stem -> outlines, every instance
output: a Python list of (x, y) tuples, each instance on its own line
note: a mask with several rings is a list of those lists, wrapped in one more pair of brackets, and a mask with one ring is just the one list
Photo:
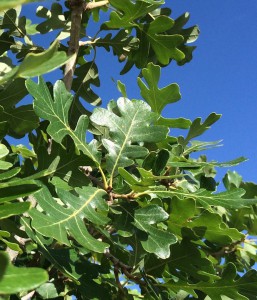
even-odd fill
[(68, 52), (67, 54), (70, 56), (74, 54), (73, 58), (69, 60), (65, 67), (64, 76), (64, 82), (67, 90), (70, 91), (71, 89), (73, 78), (74, 72), (75, 70), (77, 57), (79, 49), (80, 28), (82, 19), (82, 15), (84, 10), (83, 1), (81, 0), (71, 0), (70, 4), (71, 6), (71, 20), (70, 39), (69, 43)]
[(91, 2), (84, 4), (84, 9), (87, 10), (91, 10), (95, 8), (104, 6), (108, 4), (110, 2), (107, 0), (102, 0), (104, 1), (92, 2)]

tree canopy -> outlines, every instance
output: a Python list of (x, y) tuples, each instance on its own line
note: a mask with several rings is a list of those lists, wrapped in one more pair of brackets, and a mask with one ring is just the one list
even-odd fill
[[(187, 25), (190, 16), (187, 12), (174, 20), (170, 4), (160, 0), (96, 0), (91, 2), (79, 0), (38, 2), (35, 13), (40, 22), (29, 14), (23, 14), (23, 8), (32, 5), (29, 0), (1, 0), (0, 5), (0, 261), (0, 299), (7, 299), (115, 299), (209, 299), (216, 300), (235, 299), (240, 300), (255, 299), (257, 294), (256, 247), (254, 237), (257, 233), (257, 185), (246, 181), (236, 172), (228, 171), (223, 179), (224, 190), (217, 190), (216, 167), (232, 167), (244, 161), (245, 157), (233, 158), (227, 162), (209, 161), (204, 153), (211, 148), (219, 146), (220, 141), (203, 141), (200, 136), (221, 118), (220, 114), (212, 113), (205, 119), (168, 118), (163, 116), (163, 109), (181, 99), (179, 86), (175, 83), (161, 86), (162, 68), (172, 68), (172, 62), (182, 67), (193, 59), (200, 28)], [(98, 70), (97, 50), (105, 49), (106, 60), (111, 56), (115, 56), (122, 75), (137, 69), (138, 75), (135, 79), (142, 99), (129, 99), (126, 85), (118, 79), (116, 85), (121, 97), (102, 105), (101, 97), (106, 93), (101, 87), (101, 74)], [(49, 47), (42, 46), (40, 39), (49, 40)], [(94, 37), (86, 34), (89, 27), (94, 29)], [(180, 129), (183, 134), (174, 136), (173, 129)]]

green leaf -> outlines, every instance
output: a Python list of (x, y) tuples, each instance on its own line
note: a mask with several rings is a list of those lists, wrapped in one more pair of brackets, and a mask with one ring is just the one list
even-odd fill
[[(11, 234), (10, 233), (6, 231), (0, 230), (0, 241), (3, 243), (12, 250), (17, 252), (22, 253), (22, 250), (17, 243), (10, 242), (10, 241), (5, 238), (10, 238), (11, 236)], [(0, 276), (0, 282), (1, 280), (1, 274)]]
[[(30, 219), (28, 218), (24, 218), (24, 216), (21, 220), (21, 224), (24, 225), (27, 234), (32, 240), (36, 242), (39, 248), (40, 252), (42, 252), (45, 257), (59, 270), (68, 277), (74, 281), (78, 283), (77, 279), (81, 276), (76, 275), (75, 276), (71, 270), (70, 262), (71, 261), (67, 260), (67, 257), (71, 258), (71, 256), (69, 252), (75, 252), (75, 250), (67, 249), (59, 249), (60, 251), (56, 253), (56, 249), (52, 249), (46, 246), (50, 243), (51, 245), (52, 239), (49, 240), (33, 230), (30, 225)], [(63, 255), (63, 252), (68, 255)], [(62, 251), (61, 253), (59, 252)]]
[[(122, 2), (118, 0), (110, 0), (110, 4), (118, 10), (116, 11), (112, 11), (110, 14), (110, 19), (107, 23), (106, 21), (105, 24), (108, 28), (123, 28), (121, 27), (127, 28), (131, 27), (135, 25), (134, 20), (135, 20), (153, 10), (158, 7), (165, 2), (163, 1), (159, 1), (151, 0), (147, 1), (137, 0), (134, 4), (132, 1), (128, 0), (123, 0), (123, 2)], [(118, 12), (121, 11), (122, 15)]]
[(0, 113), (2, 120), (4, 120), (8, 122), (9, 126), (9, 134), (12, 136), (18, 137), (23, 137), (26, 133), (30, 132), (39, 126), (39, 119), (37, 115), (35, 113), (33, 109), (32, 105), (25, 105), (15, 108), (10, 108)]
[(256, 296), (257, 292), (257, 274), (256, 270), (252, 270), (248, 272), (241, 277), (237, 277), (236, 266), (230, 262), (222, 274), (222, 278), (214, 282), (202, 282), (195, 284), (189, 284), (181, 280), (177, 282), (170, 282), (163, 284), (163, 286), (177, 292), (180, 290), (188, 291), (187, 292), (195, 297), (197, 297), (195, 290), (201, 290), (204, 294), (209, 296), (213, 300), (223, 300), (222, 296), (226, 296), (230, 299), (245, 300), (252, 299)]
[[(89, 234), (84, 223), (84, 218), (95, 224), (100, 225), (104, 225), (110, 220), (105, 216), (108, 206), (103, 198), (107, 193), (103, 190), (92, 187), (86, 187), (82, 189), (77, 188), (75, 189), (79, 196), (76, 196), (66, 191), (58, 189), (57, 193), (59, 197), (59, 202), (54, 199), (46, 187), (43, 187), (41, 191), (34, 196), (36, 198), (40, 206), (47, 214), (42, 213), (35, 209), (31, 209), (29, 213), (32, 218), (32, 226), (36, 231), (45, 236), (54, 238), (58, 241), (66, 245), (70, 245), (70, 242), (68, 238), (70, 235), (80, 244), (87, 249), (97, 252), (104, 252), (108, 245), (108, 244), (99, 241)], [(60, 202), (61, 201), (66, 206), (63, 206)]]
[(185, 58), (185, 54), (179, 50), (178, 46), (184, 42), (183, 36), (176, 34), (169, 35), (165, 32), (169, 29), (174, 26), (174, 21), (170, 18), (166, 16), (160, 16), (155, 19), (148, 25), (143, 25), (141, 28), (146, 37), (154, 51), (159, 62), (164, 65), (169, 65), (170, 59), (174, 59), (177, 61), (183, 60)]
[(132, 50), (130, 49), (135, 49), (137, 48), (138, 40), (132, 36), (129, 35), (127, 31), (123, 30), (120, 30), (113, 38), (111, 33), (109, 33), (103, 38), (97, 39), (94, 43), (95, 46), (99, 47), (103, 47), (109, 52), (110, 50), (110, 46), (113, 50), (113, 54), (119, 56), (125, 53), (126, 54)]
[(225, 162), (209, 161), (202, 161), (190, 159), (186, 159), (182, 158), (183, 159), (177, 158), (173, 160), (175, 161), (170, 160), (168, 164), (168, 166), (182, 168), (195, 168), (208, 167), (208, 166), (212, 167), (216, 166), (217, 167), (228, 167), (235, 166), (245, 161), (247, 161), (247, 159), (243, 157), (239, 157), (239, 158), (229, 161)]
[(161, 191), (155, 190), (157, 191), (146, 191), (141, 194), (146, 194), (158, 196), (164, 198), (171, 197), (175, 196), (181, 199), (188, 198), (194, 199), (198, 204), (204, 208), (211, 209), (211, 206), (221, 206), (228, 209), (233, 209), (245, 207), (256, 204), (257, 203), (257, 199), (243, 199), (242, 197), (245, 192), (243, 189), (236, 189), (215, 194), (213, 194), (206, 190), (200, 189), (193, 193), (189, 193), (185, 191), (179, 190)]
[(164, 221), (168, 219), (169, 215), (159, 206), (155, 205), (149, 205), (149, 206), (135, 210), (134, 225), (142, 231), (146, 232), (148, 236), (146, 240), (140, 240), (143, 247), (147, 252), (156, 254), (159, 257), (163, 259), (170, 257), (170, 245), (171, 245), (177, 242), (176, 236), (169, 232), (159, 229), (154, 225)]
[(0, 11), (1, 11), (11, 8), (15, 7), (22, 4), (31, 2), (35, 2), (37, 0), (1, 0), (0, 7)]
[(17, 198), (31, 195), (38, 191), (40, 188), (36, 183), (35, 181), (31, 180), (25, 180), (19, 179), (17, 180), (13, 180), (8, 182), (0, 183), (0, 203), (1, 203), (17, 199)]
[(0, 174), (0, 181), (6, 180), (11, 178), (15, 176), (19, 173), (21, 169), (19, 168), (14, 168), (12, 169), (7, 171)]
[(157, 120), (156, 125), (161, 125), (166, 126), (172, 128), (187, 129), (191, 126), (192, 122), (188, 119), (182, 118), (165, 118), (161, 117)]
[(69, 112), (72, 102), (72, 96), (66, 89), (62, 81), (58, 81), (54, 86), (54, 101), (45, 83), (42, 78), (39, 78), (39, 83), (37, 84), (31, 80), (27, 80), (26, 83), (27, 88), (31, 94), (35, 98), (34, 103), (34, 107), (36, 114), (40, 117), (50, 121), (47, 131), (48, 133), (56, 142), (61, 143), (64, 137), (68, 135), (72, 138), (77, 148), (94, 161), (98, 166), (101, 155), (97, 150), (96, 140), (93, 140), (89, 145), (85, 141), (85, 136), (89, 121), (87, 116), (80, 116), (76, 129), (73, 131), (70, 126), (68, 121), (69, 117)]
[[(20, 215), (30, 209), (31, 203), (27, 202), (22, 202), (20, 203), (7, 203), (0, 205), (0, 219), (8, 218), (9, 217), (15, 215)], [(1, 197), (0, 200), (1, 202)]]
[(46, 282), (48, 283), (45, 283), (38, 288), (37, 287), (36, 291), (43, 299), (52, 299), (58, 297), (59, 294), (58, 293), (54, 283)]
[[(224, 177), (223, 179), (223, 183), (226, 188), (227, 189), (229, 190), (233, 188), (239, 188), (242, 182), (242, 176), (240, 176), (237, 172), (233, 171), (228, 171)], [(252, 197), (254, 197), (253, 195)]]
[(202, 124), (201, 122), (201, 118), (199, 118), (195, 119), (190, 127), (190, 129), (187, 136), (184, 141), (184, 145), (188, 145), (186, 144), (192, 139), (203, 134), (204, 132), (210, 128), (210, 126), (220, 119), (221, 115), (219, 114), (213, 113), (212, 112)]
[(144, 142), (152, 143), (156, 143), (164, 139), (169, 131), (167, 127), (153, 125), (157, 118), (157, 114), (153, 113), (148, 105), (142, 101), (130, 101), (125, 98), (119, 98), (117, 102), (117, 106), (120, 116), (112, 112), (102, 108), (96, 108), (90, 118), (95, 124), (108, 127), (110, 131), (110, 138), (102, 140), (104, 147), (108, 150), (107, 161), (107, 171), (111, 174), (111, 178), (115, 175), (118, 167), (125, 167), (133, 164), (134, 159), (143, 157), (147, 155), (149, 151), (144, 147), (137, 144)]
[(11, 166), (12, 168), (12, 164), (8, 162), (3, 161), (2, 159), (6, 156), (8, 155), (9, 151), (5, 145), (1, 144), (0, 145), (0, 170), (6, 170), (10, 168)]
[(38, 54), (30, 53), (25, 57), (21, 64), (13, 69), (3, 77), (1, 78), (0, 83), (1, 85), (7, 81), (12, 80), (18, 77), (25, 78), (39, 76), (47, 73), (52, 71), (68, 62), (68, 61), (72, 57), (68, 57), (64, 51), (58, 51), (59, 44), (56, 40), (50, 47), (49, 49), (43, 52)]
[(76, 93), (76, 98), (82, 97), (84, 100), (91, 104), (95, 106), (101, 104), (101, 98), (96, 94), (94, 92), (91, 88), (91, 84), (92, 85), (99, 87), (100, 83), (97, 65), (96, 65), (94, 61), (89, 61), (91, 62), (87, 62), (80, 66), (76, 68), (75, 73), (76, 77), (74, 79), (72, 83), (72, 88)]
[(138, 84), (140, 88), (142, 97), (144, 98), (151, 107), (154, 112), (161, 114), (164, 107), (168, 104), (173, 103), (177, 101), (182, 97), (179, 90), (179, 86), (176, 84), (171, 84), (163, 88), (159, 89), (158, 84), (160, 79), (161, 71), (161, 67), (153, 64), (154, 63), (149, 63), (142, 71), (143, 76), (147, 83), (148, 87), (143, 83), (142, 79), (138, 77)]
[(45, 270), (38, 268), (32, 268), (16, 267), (11, 264), (8, 257), (7, 253), (0, 251), (0, 266), (1, 264), (0, 273), (0, 294), (6, 295), (7, 294), (13, 294), (24, 291), (32, 290), (39, 286), (48, 280), (48, 274)]

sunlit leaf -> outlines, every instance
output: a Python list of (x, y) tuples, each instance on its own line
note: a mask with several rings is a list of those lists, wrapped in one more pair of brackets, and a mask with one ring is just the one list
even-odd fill
[(2, 251), (0, 253), (0, 266), (1, 264), (0, 273), (0, 292), (2, 295), (18, 293), (19, 292), (26, 291), (34, 289), (42, 284), (48, 280), (48, 274), (45, 270), (38, 268), (32, 268), (16, 267), (11, 264), (8, 257), (8, 254)]
[(107, 169), (112, 178), (115, 175), (118, 167), (125, 167), (133, 164), (133, 159), (143, 157), (147, 155), (148, 151), (145, 147), (139, 145), (138, 143), (147, 142), (157, 142), (162, 140), (168, 134), (168, 129), (163, 126), (152, 125), (157, 118), (157, 114), (151, 112), (150, 107), (145, 103), (141, 101), (130, 101), (125, 98), (119, 98), (117, 102), (117, 108), (122, 116), (119, 116), (108, 110), (101, 108), (95, 109), (90, 119), (96, 124), (108, 127), (110, 131), (110, 139), (103, 139), (103, 144), (108, 151), (107, 162)]
[(39, 117), (43, 118), (50, 121), (50, 123), (47, 130), (49, 134), (56, 142), (61, 143), (63, 139), (66, 135), (70, 135), (74, 142), (77, 148), (90, 158), (96, 163), (98, 164), (100, 159), (100, 154), (97, 150), (96, 144), (94, 140), (89, 144), (86, 143), (85, 140), (86, 131), (88, 126), (88, 117), (84, 115), (80, 117), (76, 128), (73, 132), (68, 122), (69, 110), (72, 103), (72, 96), (66, 89), (62, 81), (57, 81), (54, 87), (54, 101), (45, 83), (42, 78), (39, 78), (39, 83), (37, 84), (31, 80), (26, 80), (26, 85), (28, 89), (31, 94), (35, 99), (34, 104), (35, 111)]
[(84, 220), (86, 219), (94, 223), (94, 224), (103, 225), (107, 223), (109, 219), (102, 212), (107, 211), (108, 207), (103, 197), (106, 195), (105, 191), (92, 187), (86, 187), (82, 189), (76, 189), (78, 196), (76, 196), (66, 191), (62, 190), (57, 191), (60, 200), (64, 205), (54, 199), (46, 187), (42, 187), (44, 188), (38, 193), (35, 196), (40, 206), (46, 213), (46, 214), (35, 209), (29, 211), (32, 218), (32, 226), (36, 231), (45, 236), (54, 238), (63, 244), (70, 245), (68, 237), (70, 235), (80, 244), (87, 249), (97, 252), (103, 252), (108, 246), (108, 244), (99, 241), (90, 235), (85, 225)]
[(141, 241), (143, 248), (148, 252), (156, 254), (159, 257), (163, 259), (170, 257), (170, 245), (176, 243), (177, 241), (176, 237), (172, 233), (157, 228), (155, 224), (157, 224), (166, 220), (170, 217), (160, 206), (154, 205), (149, 205), (149, 206), (136, 210), (135, 213), (134, 225), (139, 229), (147, 233), (149, 237), (145, 240)]
[(8, 73), (3, 77), (1, 78), (0, 83), (1, 85), (7, 81), (12, 80), (18, 77), (25, 78), (33, 77), (42, 75), (52, 71), (60, 67), (66, 63), (70, 59), (64, 51), (58, 51), (59, 44), (57, 40), (51, 45), (49, 49), (39, 54), (29, 53), (25, 58), (20, 65), (14, 68)]
[(160, 89), (158, 85), (160, 78), (161, 72), (161, 68), (153, 63), (149, 63), (142, 71), (143, 76), (147, 83), (148, 87), (143, 83), (142, 79), (138, 77), (138, 84), (141, 90), (141, 95), (147, 102), (151, 107), (153, 111), (160, 114), (164, 107), (168, 104), (173, 103), (179, 100), (181, 96), (178, 85), (176, 84), (171, 84), (165, 87)]

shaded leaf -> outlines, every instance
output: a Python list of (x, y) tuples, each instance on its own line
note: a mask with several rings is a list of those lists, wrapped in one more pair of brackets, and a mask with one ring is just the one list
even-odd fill
[(182, 97), (179, 90), (179, 86), (176, 84), (171, 84), (165, 87), (160, 89), (158, 86), (159, 80), (160, 80), (161, 70), (160, 66), (154, 65), (153, 63), (149, 63), (142, 71), (143, 76), (147, 83), (148, 87), (143, 83), (142, 79), (138, 77), (138, 84), (140, 88), (142, 97), (144, 98), (151, 107), (154, 112), (161, 114), (161, 112), (166, 105), (177, 101)]
[(89, 61), (91, 62), (87, 62), (80, 66), (76, 68), (75, 73), (76, 77), (74, 79), (72, 83), (72, 88), (76, 93), (76, 98), (81, 97), (86, 101), (91, 104), (95, 106), (101, 104), (101, 98), (91, 89), (91, 85), (93, 85), (99, 87), (100, 83), (97, 65), (96, 65), (94, 61)]
[(1, 203), (17, 199), (17, 198), (22, 197), (28, 196), (33, 194), (41, 188), (36, 184), (36, 182), (32, 180), (23, 180), (19, 179), (18, 181), (14, 180), (7, 182), (0, 183), (0, 203)]
[(19, 292), (26, 291), (34, 289), (42, 284), (48, 280), (48, 274), (45, 270), (38, 268), (30, 268), (16, 267), (11, 264), (8, 257), (7, 253), (0, 251), (0, 266), (1, 264), (0, 273), (0, 294), (6, 295), (7, 294), (14, 294)]
[(25, 105), (18, 107), (5, 110), (1, 113), (0, 112), (1, 117), (3, 120), (8, 122), (9, 128), (9, 135), (13, 136), (18, 138), (23, 136), (27, 133), (30, 132), (39, 126), (39, 119), (37, 115), (35, 113), (33, 109), (32, 105)]
[(188, 291), (187, 292), (195, 297), (197, 297), (195, 290), (201, 290), (204, 294), (209, 296), (213, 300), (223, 300), (222, 296), (226, 296), (230, 299), (234, 299), (243, 300), (252, 299), (256, 296), (257, 290), (257, 274), (256, 270), (252, 270), (248, 272), (241, 277), (237, 277), (236, 269), (235, 264), (229, 263), (222, 275), (222, 278), (214, 282), (202, 282), (195, 284), (189, 284), (181, 280), (177, 282), (169, 282), (162, 285), (172, 290), (177, 292), (180, 290)]
[(133, 224), (139, 229), (147, 233), (148, 237), (146, 240), (141, 240), (142, 246), (147, 252), (156, 254), (159, 257), (163, 259), (170, 257), (170, 245), (171, 245), (177, 242), (176, 237), (171, 233), (157, 228), (155, 225), (168, 219), (169, 215), (159, 206), (155, 205), (149, 205), (149, 206), (135, 210), (134, 222)]

